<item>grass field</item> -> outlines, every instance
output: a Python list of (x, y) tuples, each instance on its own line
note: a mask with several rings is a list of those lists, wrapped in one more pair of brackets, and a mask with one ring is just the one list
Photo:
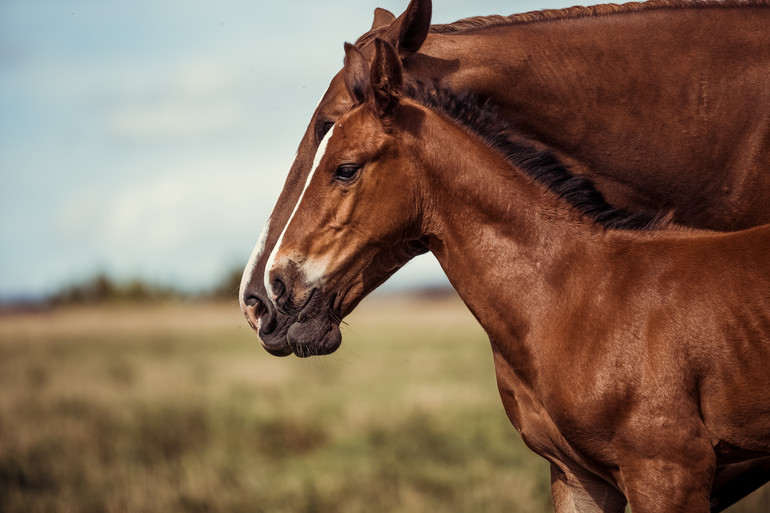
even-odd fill
[[(0, 512), (269, 512), (273, 513), (422, 512), (550, 512), (548, 465), (524, 446), (506, 418), (497, 394), (489, 342), (457, 298), (378, 298), (367, 300), (348, 320), (341, 349), (332, 356), (306, 360), (271, 357), (261, 349), (235, 304), (186, 304), (59, 310), (43, 313), (0, 317)], [(770, 512), (770, 493), (765, 489), (730, 512)]]

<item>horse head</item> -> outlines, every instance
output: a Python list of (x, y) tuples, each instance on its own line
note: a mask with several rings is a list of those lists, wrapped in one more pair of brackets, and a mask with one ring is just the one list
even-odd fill
[[(268, 258), (263, 278), (271, 308), (295, 322), (287, 328), (286, 348), (299, 356), (327, 354), (336, 350), (341, 341), (339, 323), (366, 295), (410, 259), (427, 248), (422, 229), (419, 188), (414, 185), (416, 175), (410, 152), (402, 149), (400, 131), (390, 130), (397, 111), (401, 128), (407, 116), (399, 101), (403, 80), (401, 60), (392, 45), (377, 39), (374, 61), (370, 71), (367, 60), (356, 46), (346, 44), (346, 61), (343, 73), (344, 83), (356, 106), (336, 122), (322, 140), (298, 201)], [(413, 109), (411, 129), (419, 130), (419, 110)]]
[[(273, 355), (284, 356), (295, 353), (303, 357), (312, 346), (314, 353), (326, 353), (336, 349), (340, 340), (338, 323), (332, 320), (308, 322), (308, 314), (312, 309), (330, 308), (330, 316), (342, 316), (372, 289), (384, 281), (415, 255), (425, 251), (424, 247), (415, 243), (390, 248), (390, 252), (372, 260), (366, 270), (359, 269), (349, 285), (349, 289), (336, 300), (339, 304), (331, 308), (328, 303), (322, 305), (318, 297), (304, 298), (306, 303), (295, 303), (302, 300), (301, 296), (292, 298), (291, 302), (273, 301), (274, 290), (269, 280), (264, 279), (288, 224), (299, 205), (318, 155), (323, 155), (322, 145), (336, 121), (360, 103), (349, 87), (348, 74), (351, 68), (347, 65), (333, 79), (312, 117), (278, 200), (243, 273), (239, 294), (241, 308), (248, 322), (258, 334), (264, 348)], [(431, 0), (412, 0), (404, 13), (397, 18), (384, 9), (377, 9), (371, 30), (359, 39), (360, 49), (353, 58), (360, 73), (375, 56), (374, 41), (376, 36), (389, 42), (397, 51), (400, 59), (406, 59), (420, 48), (430, 28)], [(346, 58), (351, 59), (349, 49)]]

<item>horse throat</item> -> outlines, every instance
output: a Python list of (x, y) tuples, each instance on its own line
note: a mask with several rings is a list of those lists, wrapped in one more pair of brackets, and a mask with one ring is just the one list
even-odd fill
[(423, 202), (424, 233), (428, 236), (430, 250), (436, 257), (452, 285), (489, 336), (494, 348), (523, 381), (531, 379), (527, 370), (532, 368), (533, 330), (541, 332), (540, 326), (562, 305), (564, 284), (584, 279), (586, 262), (598, 267), (605, 260), (606, 232), (546, 187), (516, 168), (501, 154), (457, 126), (425, 127), (428, 133), (440, 135), (430, 142), (415, 140), (412, 151), (420, 156), (426, 182), (422, 187), (428, 196)]

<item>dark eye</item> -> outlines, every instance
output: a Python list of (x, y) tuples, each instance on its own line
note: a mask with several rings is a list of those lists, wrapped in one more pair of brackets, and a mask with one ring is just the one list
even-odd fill
[(357, 177), (361, 167), (356, 164), (343, 164), (337, 168), (334, 174), (334, 179), (340, 182), (346, 183), (350, 183)]
[(316, 124), (316, 139), (319, 144), (322, 141), (324, 137), (329, 131), (334, 124), (334, 121), (329, 120), (319, 119)]

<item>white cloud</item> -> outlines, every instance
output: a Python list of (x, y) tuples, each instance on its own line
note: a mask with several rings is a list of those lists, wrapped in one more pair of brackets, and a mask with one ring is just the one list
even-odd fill
[(159, 73), (148, 73), (146, 69), (139, 73), (134, 73), (131, 85), (111, 88), (111, 98), (104, 103), (104, 115), (105, 131), (114, 136), (135, 139), (149, 139), (214, 135), (247, 126), (250, 121), (243, 115), (244, 75), (211, 56), (198, 55)]
[[(49, 240), (47, 253), (57, 257), (44, 265), (49, 281), (61, 283), (62, 272), (84, 276), (97, 270), (111, 273), (119, 277), (139, 277), (192, 287), (208, 287), (234, 264), (244, 265), (277, 198), (291, 158), (277, 159), (267, 156), (261, 159), (246, 153), (225, 158), (193, 154), (172, 166), (165, 162), (150, 162), (154, 167), (130, 181), (123, 180), (109, 191), (100, 183), (84, 184), (77, 194), (67, 195), (51, 214), (56, 228)], [(137, 161), (121, 164), (130, 169), (137, 166)]]
[(110, 200), (100, 224), (101, 238), (111, 246), (122, 247), (135, 241), (161, 251), (172, 251), (187, 245), (221, 242), (222, 237), (240, 234), (251, 244), (250, 239), (260, 230), (254, 226), (255, 218), (266, 219), (277, 196), (277, 183), (260, 184), (260, 175), (245, 162), (209, 162), (195, 164), (180, 170), (168, 172), (154, 179), (146, 179), (123, 189)]

